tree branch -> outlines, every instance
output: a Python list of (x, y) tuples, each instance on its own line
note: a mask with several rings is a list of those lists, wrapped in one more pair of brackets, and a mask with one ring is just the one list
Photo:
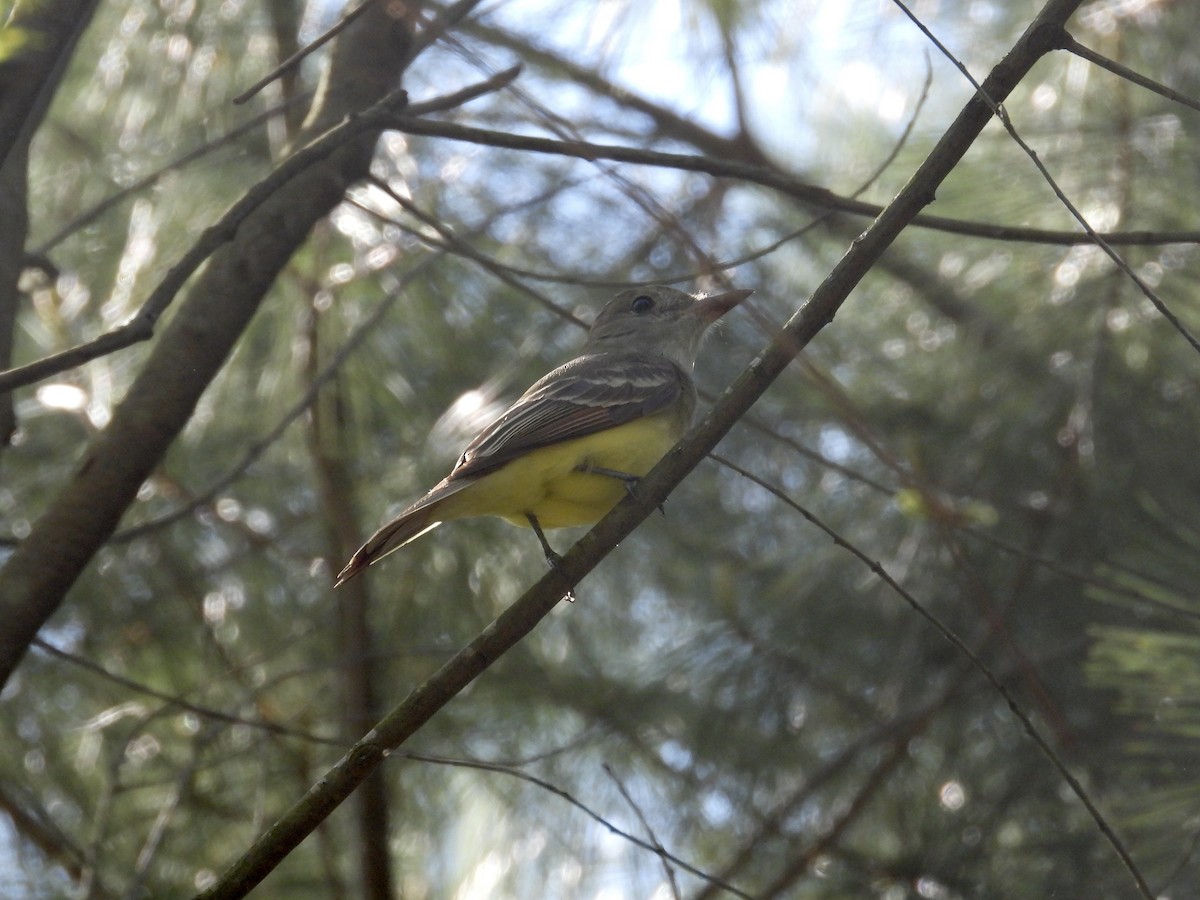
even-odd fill
[[(0, 372), (0, 394), (43, 379), (153, 337), (155, 325), (187, 281), (211, 254), (235, 238), (242, 223), (292, 178), (324, 160), (364, 132), (379, 131), (404, 101), (402, 92), (389, 94), (362, 113), (353, 115), (289, 158), (270, 175), (256, 185), (213, 226), (207, 229), (180, 261), (171, 269), (132, 319), (88, 342), (17, 368)], [(518, 76), (521, 67), (513, 66), (480, 83), (412, 107), (413, 113), (441, 110), (460, 105), (487, 93), (501, 89)], [(199, 154), (188, 154), (178, 162), (187, 161)]]
[[(510, 149), (591, 160), (603, 159), (641, 165), (695, 172), (757, 184), (816, 207), (871, 218), (880, 216), (887, 208), (869, 202), (846, 198), (771, 168), (725, 159), (582, 141), (567, 141), (493, 130), (402, 115), (389, 120), (389, 127), (409, 134), (436, 137)], [(933, 215), (918, 214), (912, 225), (950, 233), (1000, 241), (1069, 246), (1094, 243), (1089, 235), (1076, 232), (997, 225)], [(1110, 245), (1133, 245), (1200, 244), (1200, 231), (1133, 232), (1098, 233)]]
[[(982, 86), (989, 99), (974, 95), (898, 196), (849, 249), (822, 284), (750, 366), (723, 395), (708, 416), (641, 481), (635, 495), (625, 499), (563, 557), (559, 566), (545, 575), (359, 741), (331, 770), (269, 828), (202, 896), (208, 900), (243, 897), (269, 873), (387, 757), (465, 687), (536, 626), (583, 577), (644, 519), (715, 445), (785, 369), (800, 350), (830, 321), (845, 299), (905, 227), (912, 223), (991, 118), (991, 103), (1004, 100), (1039, 58), (1054, 48), (1051, 40), (1082, 0), (1051, 0)], [(571, 144), (552, 143), (552, 152)], [(570, 154), (586, 156), (587, 150)]]
[[(346, 186), (367, 174), (378, 128), (363, 126), (355, 139), (329, 154), (320, 164), (304, 166), (284, 183), (271, 181), (276, 190), (255, 202), (211, 259), (113, 415), (109, 426), (96, 438), (75, 475), (39, 519), (0, 573), (0, 684), (6, 683), (37, 631), (58, 606), (87, 563), (110, 536), (140, 487), (189, 419), (202, 394), (221, 368), (281, 269), (305, 239), (310, 229), (342, 200)], [(331, 89), (321, 95), (343, 104), (338, 115), (366, 108), (388, 94), (400, 73), (396, 43), (407, 41), (408, 32), (380, 7), (348, 32), (330, 71)]]
[[(17, 315), (23, 296), (18, 286), (22, 270), (27, 265), (28, 197), (27, 171), (29, 145), (54, 95), (78, 38), (91, 20), (97, 4), (94, 0), (56, 0), (47, 3), (17, 2), (0, 29), (10, 39), (0, 54), (0, 222), (5, 223), (0, 231), (0, 371), (10, 365), (15, 338)], [(12, 397), (0, 397), (0, 446), (6, 446), (17, 426)]]
[[(237, 253), (237, 245), (250, 235), (261, 232), (267, 217), (283, 215), (278, 199), (286, 192), (294, 191), (298, 180), (320, 182), (336, 164), (331, 164), (330, 158), (365, 133), (378, 132), (393, 103), (403, 101), (398, 93), (395, 100), (388, 98), (365, 112), (351, 117), (288, 159), (266, 178), (252, 188), (214, 225), (205, 230), (180, 261), (170, 269), (132, 319), (91, 341), (0, 374), (0, 394), (29, 384), (153, 337), (155, 325), (191, 277), (209, 257), (232, 245), (225, 255)], [(305, 231), (297, 235), (302, 241)]]

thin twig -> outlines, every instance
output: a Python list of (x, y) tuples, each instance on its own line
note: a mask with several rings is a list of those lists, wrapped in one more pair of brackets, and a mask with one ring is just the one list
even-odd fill
[[(431, 241), (428, 235), (410, 232), (431, 246), (448, 249), (453, 252), (463, 251), (461, 255), (476, 262), (507, 283), (518, 287), (523, 291), (529, 290), (528, 286), (520, 283), (518, 278), (555, 284), (563, 284), (596, 288), (624, 289), (646, 284), (644, 280), (613, 279), (599, 279), (578, 274), (560, 274), (535, 270), (503, 262), (473, 246), (460, 247), (447, 237), (445, 241)], [(807, 234), (829, 218), (833, 213), (827, 212), (819, 215), (804, 225), (790, 231), (767, 244), (730, 259), (717, 259), (712, 262), (714, 271), (726, 271), (770, 255), (784, 245)], [(680, 284), (695, 282), (703, 273), (693, 268), (685, 271), (655, 275), (655, 284)], [(553, 310), (559, 315), (583, 325), (579, 320), (560, 308)], [(360, 204), (362, 209), (382, 218), (382, 213)], [(381, 184), (377, 178), (371, 180), (391, 195), (392, 189)], [(534, 298), (545, 305), (545, 299), (540, 295)], [(404, 227), (392, 219), (385, 219), (391, 224)], [(575, 181), (558, 187), (575, 186)], [(603, 177), (603, 173), (589, 177), (594, 178)]]
[(503, 774), (528, 782), (566, 801), (580, 810), (611, 833), (641, 848), (652, 852), (683, 870), (744, 900), (755, 900), (754, 896), (670, 853), (655, 843), (649, 842), (621, 829), (566, 791), (550, 782), (517, 769), (484, 761), (450, 758), (404, 751), (394, 754), (398, 758)]
[(409, 55), (414, 58), (437, 41), (447, 35), (452, 27), (461, 23), (483, 0), (457, 0), (449, 6), (439, 9), (435, 18), (417, 32), (412, 43)]
[(232, 725), (243, 726), (286, 737), (298, 738), (317, 744), (344, 747), (348, 745), (346, 741), (319, 735), (266, 720), (245, 718), (194, 703), (176, 695), (166, 693), (113, 672), (90, 660), (60, 649), (40, 638), (34, 638), (33, 646), (54, 657), (67, 662), (133, 692), (159, 700), (171, 707), (192, 713), (205, 719)]
[(482, 81), (468, 86), (458, 91), (418, 103), (411, 104), (406, 111), (412, 115), (424, 115), (435, 112), (442, 112), (462, 106), (471, 101), (480, 97), (500, 90), (510, 85), (522, 72), (523, 66), (519, 63), (494, 74)]
[(1200, 101), (1166, 86), (1143, 75), (1082, 45), (1068, 32), (1064, 29), (1061, 36), (1060, 48), (1078, 56), (1131, 82), (1171, 100), (1194, 110), (1200, 111)]
[(784, 869), (761, 893), (763, 897), (771, 898), (780, 896), (808, 871), (817, 858), (830, 850), (887, 782), (888, 777), (898, 766), (909, 758), (909, 741), (907, 735), (902, 735), (893, 741), (888, 753), (875, 764), (849, 804), (814, 842), (793, 855)]
[(317, 38), (295, 52), (265, 76), (242, 93), (233, 98), (232, 102), (239, 105), (245, 103), (269, 84), (297, 65), (314, 52), (342, 32), (369, 8), (376, 0), (364, 0), (359, 6), (344, 15), (338, 22)]
[(712, 458), (756, 484), (797, 512), (831, 538), (835, 545), (852, 554), (924, 619), (980, 672), (1003, 699), (1024, 730), (1050, 762), (1090, 814), (1099, 829), (1119, 856), (1147, 900), (1154, 900), (1149, 887), (1126, 847), (1078, 779), (1070, 771), (1018, 703), (1015, 697), (987, 665), (963, 640), (892, 577), (883, 566), (777, 487), (726, 458), (714, 453)]
[[(573, 140), (566, 141), (400, 115), (389, 120), (388, 127), (410, 134), (437, 137), (496, 147), (589, 160), (606, 159), (633, 164), (690, 171), (759, 184), (806, 203), (831, 210), (875, 219), (885, 209), (880, 205), (846, 198), (766, 167), (700, 155), (671, 153), (632, 147)], [(1088, 236), (1074, 232), (995, 225), (920, 213), (912, 225), (950, 233), (1001, 241), (1072, 246), (1092, 242)], [(1200, 232), (1195, 231), (1131, 232), (1102, 233), (1102, 237), (1111, 245), (1159, 246), (1169, 244), (1200, 244)]]
[(912, 113), (899, 137), (895, 142), (890, 152), (856, 190), (850, 194), (850, 199), (856, 199), (868, 190), (883, 174), (896, 159), (907, 142), (928, 99), (933, 77), (931, 59), (926, 51), (925, 60), (926, 71), (921, 91)]
[[(40, 803), (32, 792), (31, 788), (17, 785), (13, 780), (6, 779), (0, 786), (0, 811), (8, 816), (9, 826), (25, 846), (36, 848), (48, 860), (59, 866), (73, 879), (80, 880), (83, 874), (85, 850), (58, 826), (55, 819)], [(95, 896), (107, 896), (102, 889)]]
[[(801, 350), (831, 319), (865, 275), (932, 198), (936, 190), (958, 164), (991, 118), (990, 108), (974, 95), (893, 201), (854, 242), (805, 305), (798, 310), (746, 371), (731, 385), (706, 418), (641, 481), (635, 494), (622, 500), (543, 577), (388, 714), (241, 855), (202, 895), (210, 900), (245, 897), (376, 768), (494, 662), (528, 634), (606, 555), (658, 506), (790, 364)], [(1005, 98), (1052, 47), (1047, 38), (1076, 10), (1081, 0), (1049, 0), (986, 83), (990, 95)]]
[(124, 896), (129, 900), (147, 896), (145, 883), (155, 858), (164, 843), (169, 823), (178, 809), (181, 800), (194, 782), (200, 763), (202, 750), (213, 741), (217, 732), (210, 727), (197, 736), (191, 744), (191, 760), (178, 770), (140, 849)]
[[(409, 214), (436, 232), (440, 237), (446, 250), (477, 263), (503, 282), (522, 291), (556, 316), (581, 328), (587, 328), (587, 323), (547, 296), (520, 283), (517, 279), (510, 276), (499, 266), (492, 267), (492, 260), (469, 243), (468, 239), (456, 235), (451, 228), (430, 214), (423, 211), (415, 204), (395, 191), (386, 182), (374, 177), (370, 182)], [(482, 233), (484, 226), (472, 229), (472, 234)]]
[[(918, 28), (969, 81), (1003, 126), (1011, 138), (1028, 156), (1060, 202), (1080, 225), (1090, 241), (1100, 248), (1139, 289), (1158, 311), (1192, 347), (1196, 352), (1200, 353), (1200, 342), (1148, 284), (1137, 274), (1113, 248), (1111, 239), (1098, 233), (1070, 200), (1035, 152), (1017, 132), (1003, 106), (989, 97), (962, 62), (956, 58), (908, 8), (902, 0), (892, 0)], [(1059, 40), (1066, 31), (1061, 26), (1058, 31)]]
[(221, 136), (180, 156), (123, 189), (111, 195), (68, 223), (30, 252), (33, 257), (43, 256), (73, 233), (85, 227), (131, 195), (137, 193), (154, 184), (165, 175), (181, 168), (236, 140), (273, 117), (285, 111), (296, 103), (309, 97), (312, 91), (306, 91), (255, 116)]
[(657, 838), (653, 829), (641, 808), (634, 800), (624, 784), (608, 763), (602, 763), (602, 769), (615, 785), (622, 797), (633, 810), (661, 861), (673, 896), (677, 900), (681, 897), (675, 873), (671, 865), (665, 848)]

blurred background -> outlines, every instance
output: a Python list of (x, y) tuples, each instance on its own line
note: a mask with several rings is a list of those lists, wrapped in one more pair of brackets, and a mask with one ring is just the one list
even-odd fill
[[(1107, 817), (1155, 892), (1176, 899), (1200, 894), (1200, 404), (1200, 356), (1076, 225), (1030, 160), (993, 121), (927, 210), (952, 222), (906, 230), (815, 340), (720, 445), (720, 453), (774, 490), (709, 459), (527, 638), (428, 723), (384, 769), (281, 864), (254, 897), (557, 898), (816, 898), (1064, 898), (1136, 896), (1132, 878), (1085, 808), (979, 672), (865, 564), (804, 518), (804, 509), (882, 567), (986, 662)], [(498, 0), (478, 5), (411, 61), (401, 83), (416, 104), (524, 65), (515, 83), (428, 118), (491, 130), (710, 157), (837, 197), (713, 175), (387, 131), (370, 171), (297, 249), (179, 438), (0, 694), (0, 895), (15, 897), (184, 897), (207, 885), (367, 729), (545, 572), (534, 536), (493, 519), (455, 523), (426, 536), (334, 595), (330, 581), (360, 539), (443, 476), (477, 429), (542, 373), (571, 356), (595, 310), (626, 283), (756, 290), (709, 338), (696, 369), (703, 409), (757, 354), (871, 221), (848, 203), (887, 204), (972, 94), (966, 79), (891, 2)], [(323, 48), (242, 105), (232, 99), (339, 20), (341, 4), (292, 0), (110, 0), (96, 8), (29, 149), (27, 237), (11, 356), (20, 365), (94, 337), (132, 316), (170, 267), (294, 147), (332, 48)], [(1200, 330), (1196, 244), (1163, 235), (1197, 228), (1199, 114), (1062, 51), (1042, 60), (1005, 105), (1016, 127), (1095, 229), (1148, 235), (1119, 253), (1189, 329)], [(63, 487), (143, 366), (152, 340), (16, 390), (12, 441), (0, 455), (0, 563)], [(1200, 96), (1200, 5), (1165, 1), (1094, 0), (1069, 22), (1079, 42), (1187, 95)], [(1019, 37), (1040, 3), (921, 0), (912, 10), (980, 81)], [(441, 8), (419, 3), (398, 10), (421, 27)], [(585, 531), (551, 532), (561, 552)]]

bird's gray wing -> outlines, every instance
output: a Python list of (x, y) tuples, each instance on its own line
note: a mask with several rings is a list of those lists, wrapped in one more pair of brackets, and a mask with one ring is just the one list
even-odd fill
[(667, 358), (636, 354), (611, 353), (577, 358), (547, 374), (520, 397), (506, 412), (482, 431), (464, 451), (448, 480), (482, 474), (532, 449), (586, 436), (669, 408), (690, 385), (688, 377)]

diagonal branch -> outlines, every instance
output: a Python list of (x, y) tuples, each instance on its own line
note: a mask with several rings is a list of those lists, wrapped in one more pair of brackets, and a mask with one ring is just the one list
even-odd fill
[[(866, 217), (881, 216), (888, 208), (869, 202), (843, 197), (826, 188), (818, 187), (775, 169), (728, 159), (650, 150), (636, 147), (547, 138), (401, 115), (389, 120), (388, 127), (410, 134), (438, 137), (496, 147), (576, 158), (592, 161), (601, 159), (705, 174), (744, 181), (773, 189), (784, 195), (816, 207)], [(1077, 232), (990, 224), (937, 215), (917, 214), (912, 225), (949, 233), (1001, 241), (1070, 246), (1091, 243), (1093, 238)], [(1200, 244), (1200, 231), (1184, 231), (1099, 233), (1110, 245)]]
[(1143, 75), (1082, 45), (1071, 35), (1065, 31), (1060, 36), (1060, 48), (1078, 56), (1118, 76), (1165, 98), (1200, 112), (1200, 100), (1184, 94)]
[[(1082, 784), (1070, 771), (1003, 682), (961, 638), (928, 610), (890, 575), (878, 561), (872, 559), (815, 516), (795, 503), (782, 492), (728, 460), (714, 454), (715, 459), (758, 485), (799, 512), (806, 520), (826, 533), (835, 544), (853, 555), (923, 618), (969, 662), (973, 668), (985, 677), (989, 684), (1005, 701), (1015, 718), (1085, 807), (1106, 839), (1115, 850), (1147, 900), (1152, 897), (1148, 886), (1125, 846)], [(1019, 657), (1018, 667), (1027, 660)]]
[(95, 0), (55, 0), (55, 2), (18, 2), (10, 6), (3, 25), (9, 42), (0, 60), (0, 169), (9, 164), (11, 153), (27, 144), (45, 114), (77, 42), (90, 22), (98, 4)]
[[(896, 198), (849, 249), (822, 284), (750, 366), (722, 396), (706, 419), (642, 480), (635, 495), (624, 500), (564, 556), (558, 568), (549, 572), (381, 721), (245, 852), (202, 896), (209, 900), (243, 897), (270, 872), (348, 796), (396, 747), (401, 745), (482, 672), (532, 630), (584, 576), (645, 518), (724, 436), (806, 345), (833, 317), (846, 298), (905, 227), (913, 222), (992, 117), (990, 103), (978, 94), (973, 97)], [(1082, 0), (1049, 0), (1034, 22), (982, 85), (990, 101), (1003, 101), (1040, 58), (1054, 48), (1053, 40)]]
[[(0, 393), (29, 384), (153, 337), (156, 324), (186, 283), (209, 257), (225, 249), (225, 256), (238, 252), (238, 244), (261, 230), (267, 215), (280, 215), (279, 197), (304, 180), (320, 181), (324, 167), (328, 168), (334, 155), (365, 133), (378, 133), (390, 102), (384, 102), (382, 106), (350, 118), (289, 158), (270, 175), (250, 189), (216, 224), (208, 228), (177, 263), (170, 269), (135, 316), (119, 326), (88, 342), (0, 374)], [(401, 102), (404, 96), (398, 93), (396, 102)]]
[(710, 886), (746, 900), (753, 900), (753, 896), (741, 890), (730, 882), (707, 872), (668, 851), (655, 839), (650, 840), (644, 839), (622, 829), (563, 788), (548, 781), (524, 771), (518, 765), (458, 758), (452, 758), (416, 753), (405, 752), (399, 755), (404, 759), (415, 761), (503, 774), (535, 786), (573, 806), (602, 827), (609, 833), (658, 856), (665, 865), (674, 865), (703, 880)]
[[(67, 591), (113, 531), (146, 479), (190, 418), (199, 399), (223, 365), (278, 274), (315, 225), (341, 201), (347, 186), (366, 175), (378, 132), (369, 130), (280, 186), (238, 224), (231, 240), (214, 253), (115, 412), (108, 427), (96, 438), (75, 475), (35, 523), (27, 539), (12, 553), (0, 575), (0, 685), (7, 681), (42, 624), (59, 608)], [(378, 5), (344, 36), (329, 75), (330, 89), (320, 96), (337, 98), (341, 109), (324, 113), (322, 119), (366, 108), (388, 94), (399, 77), (408, 30)]]
[(182, 154), (159, 168), (109, 196), (73, 219), (29, 251), (33, 257), (44, 257), (69, 236), (81, 230), (121, 203), (155, 185), (170, 173), (177, 171), (254, 131), (275, 117), (293, 109), (301, 100), (311, 99), (311, 91), (305, 91), (254, 116), (218, 137)]
[[(405, 101), (404, 92), (391, 92), (361, 113), (353, 114), (289, 158), (265, 179), (256, 185), (224, 215), (220, 221), (206, 230), (180, 261), (172, 267), (134, 317), (92, 340), (17, 368), (0, 372), (0, 394), (45, 378), (153, 337), (155, 325), (187, 281), (208, 258), (225, 244), (236, 239), (243, 223), (293, 178), (325, 160), (349, 142), (365, 133), (378, 132)], [(483, 82), (411, 107), (410, 111), (416, 114), (447, 109), (506, 86), (519, 74), (519, 67), (511, 67)]]
[[(0, 49), (0, 224), (0, 336), (0, 371), (10, 365), (16, 336), (16, 322), (22, 298), (19, 282), (23, 268), (28, 264), (26, 246), (28, 227), (28, 161), (30, 144), (46, 113), (79, 38), (91, 20), (97, 4), (94, 0), (56, 0), (52, 2), (18, 2), (8, 10), (0, 32), (7, 40)], [(17, 426), (12, 397), (0, 397), (0, 447), (7, 445)]]
[[(998, 102), (992, 105), (994, 113), (1011, 138), (1030, 159), (1062, 205), (1079, 224), (1088, 238), (1099, 247), (1143, 294), (1157, 310), (1196, 351), (1200, 353), (1200, 341), (1137, 273), (1116, 253), (1111, 242), (1095, 231), (1078, 208), (1067, 196), (1036, 153), (1018, 133), (1005, 109)], [(978, 91), (979, 87), (967, 69), (929, 29), (908, 8), (901, 0), (892, 0), (938, 49), (941, 53), (949, 59), (972, 84)], [(1055, 43), (1056, 49), (1068, 45), (1069, 36), (1063, 28)]]

